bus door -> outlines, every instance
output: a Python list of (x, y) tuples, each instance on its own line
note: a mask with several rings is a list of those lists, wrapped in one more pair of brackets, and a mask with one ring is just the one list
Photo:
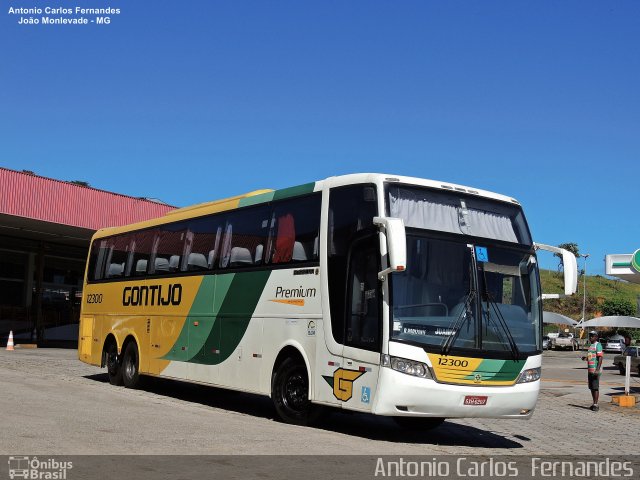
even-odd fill
[(379, 235), (377, 228), (373, 224), (373, 219), (378, 213), (376, 186), (372, 184), (360, 184), (331, 188), (329, 196), (327, 262), (331, 333), (330, 342), (339, 347), (339, 351), (329, 352), (328, 361), (321, 361), (318, 366), (323, 378), (331, 387), (331, 391), (318, 390), (319, 399), (350, 409), (368, 411), (372, 409), (378, 378), (382, 336), (380, 283), (377, 278), (380, 260)]
[(379, 370), (382, 332), (381, 315), (381, 286), (377, 276), (380, 269), (379, 240), (378, 234), (367, 231), (353, 241), (349, 250), (348, 259), (346, 294), (345, 331), (343, 353), (343, 368), (340, 391), (343, 397), (341, 399), (344, 406), (350, 409), (367, 411), (372, 409), (373, 396), (376, 392)]
[(92, 353), (94, 349), (92, 348), (94, 341), (94, 315), (82, 315), (80, 319), (79, 334), (79, 342), (80, 360), (89, 363), (93, 361), (93, 357)]

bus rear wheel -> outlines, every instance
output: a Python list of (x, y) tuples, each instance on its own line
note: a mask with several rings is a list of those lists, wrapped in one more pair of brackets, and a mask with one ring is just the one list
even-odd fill
[(117, 344), (113, 341), (107, 345), (106, 350), (106, 361), (105, 361), (109, 378), (110, 385), (118, 386), (122, 385), (123, 381), (123, 376), (120, 359), (119, 360), (118, 355)]
[(135, 341), (131, 341), (127, 345), (122, 361), (121, 374), (123, 383), (126, 388), (134, 388), (138, 386), (140, 380), (139, 371), (139, 358), (138, 349)]
[(273, 375), (272, 380), (272, 399), (277, 414), (280, 419), (287, 423), (299, 425), (308, 425), (317, 419), (320, 413), (320, 408), (311, 404), (308, 397), (309, 386), (308, 375), (306, 369), (305, 364), (293, 358), (288, 357), (278, 366)]
[(433, 417), (406, 417), (403, 416), (399, 417), (393, 417), (397, 425), (405, 429), (416, 431), (424, 431), (433, 429), (438, 427), (444, 422), (445, 418)]

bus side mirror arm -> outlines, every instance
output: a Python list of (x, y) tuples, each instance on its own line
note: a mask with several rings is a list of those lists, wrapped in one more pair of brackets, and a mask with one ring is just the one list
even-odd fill
[(393, 272), (400, 272), (406, 270), (406, 236), (404, 223), (402, 219), (398, 218), (392, 218), (374, 217), (373, 220), (374, 225), (378, 226), (385, 235), (389, 262), (389, 267), (379, 272), (378, 277), (379, 281), (384, 281), (387, 275)]
[(562, 258), (564, 274), (564, 294), (542, 294), (542, 299), (550, 299), (573, 295), (577, 290), (577, 261), (575, 255), (571, 252), (565, 249), (544, 244), (534, 243), (534, 248), (537, 250), (541, 250), (548, 251), (555, 254), (560, 254)]

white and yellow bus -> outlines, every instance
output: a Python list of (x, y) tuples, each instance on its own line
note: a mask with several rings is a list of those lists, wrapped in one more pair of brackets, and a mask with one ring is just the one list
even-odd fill
[[(509, 197), (457, 185), (414, 178), (376, 174), (354, 174), (276, 191), (266, 190), (177, 210), (158, 219), (124, 227), (99, 230), (93, 237), (85, 276), (79, 342), (79, 360), (107, 368), (111, 384), (135, 388), (141, 375), (173, 378), (271, 396), (278, 416), (288, 423), (307, 424), (326, 406), (390, 416), (406, 427), (428, 428), (440, 424), (444, 418), (477, 417), (526, 418), (532, 414), (540, 387), (542, 305), (536, 251), (519, 202)], [(565, 294), (575, 292), (576, 274), (575, 257), (565, 251), (543, 246), (565, 256)]]

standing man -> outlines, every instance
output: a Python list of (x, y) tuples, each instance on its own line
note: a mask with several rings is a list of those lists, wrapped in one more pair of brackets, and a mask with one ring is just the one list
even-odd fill
[(590, 409), (593, 411), (599, 411), (598, 401), (599, 397), (599, 378), (600, 378), (603, 361), (603, 351), (602, 346), (598, 341), (598, 336), (596, 331), (589, 331), (589, 340), (590, 346), (588, 347), (587, 356), (581, 359), (587, 361), (588, 371), (588, 385), (592, 395), (593, 403)]

